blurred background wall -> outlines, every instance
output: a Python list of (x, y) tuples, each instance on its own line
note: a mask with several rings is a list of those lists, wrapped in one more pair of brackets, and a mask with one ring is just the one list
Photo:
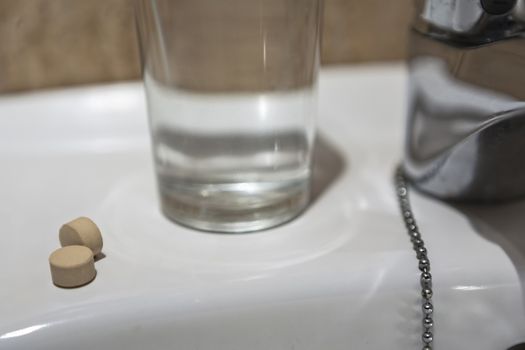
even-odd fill
[[(133, 14), (133, 0), (0, 0), (0, 93), (60, 86), (135, 79), (141, 77)], [(399, 60), (404, 59), (408, 26), (412, 13), (412, 0), (365, 0), (325, 0), (322, 54), (322, 64), (343, 64), (370, 61)]]

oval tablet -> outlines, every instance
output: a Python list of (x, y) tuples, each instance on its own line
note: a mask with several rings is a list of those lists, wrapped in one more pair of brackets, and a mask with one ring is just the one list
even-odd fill
[(59, 231), (59, 239), (62, 246), (79, 245), (85, 246), (91, 249), (94, 256), (100, 253), (102, 249), (103, 243), (101, 232), (95, 223), (90, 219), (86, 217), (80, 217), (63, 225)]
[(88, 283), (95, 278), (96, 272), (94, 265), (94, 260), (92, 250), (86, 247), (77, 245), (71, 245), (55, 250), (49, 257), (49, 261), (53, 283), (58, 286), (63, 287), (77, 287)]

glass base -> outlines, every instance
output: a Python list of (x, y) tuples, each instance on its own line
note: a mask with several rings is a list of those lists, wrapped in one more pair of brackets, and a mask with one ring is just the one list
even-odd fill
[(309, 196), (309, 180), (300, 180), (302, 181), (267, 183), (204, 184), (181, 184), (160, 189), (160, 194), (162, 209), (165, 215), (170, 219), (182, 225), (201, 230), (228, 233), (236, 233), (258, 231), (279, 225), (292, 219), (302, 212), (308, 204)]

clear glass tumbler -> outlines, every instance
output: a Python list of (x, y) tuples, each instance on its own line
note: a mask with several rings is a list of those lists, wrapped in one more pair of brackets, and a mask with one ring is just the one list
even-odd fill
[(154, 158), (163, 212), (174, 221), (197, 229), (226, 232), (243, 232), (263, 229), (288, 221), (302, 211), (308, 204), (316, 109), (316, 82), (319, 63), (319, 31), (322, 0), (136, 0), (136, 10)]

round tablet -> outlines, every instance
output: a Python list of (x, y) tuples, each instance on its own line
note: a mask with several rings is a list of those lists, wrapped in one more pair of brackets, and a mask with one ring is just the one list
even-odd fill
[(53, 283), (58, 286), (63, 287), (77, 287), (88, 283), (95, 278), (96, 272), (94, 265), (94, 260), (92, 251), (87, 247), (76, 245), (72, 245), (66, 247), (60, 248), (54, 251), (49, 257), (49, 261)]
[(60, 242), (63, 247), (73, 245), (82, 245), (91, 249), (94, 256), (100, 253), (102, 249), (103, 243), (101, 232), (95, 223), (90, 219), (86, 217), (80, 217), (63, 225), (59, 231), (59, 238)]

